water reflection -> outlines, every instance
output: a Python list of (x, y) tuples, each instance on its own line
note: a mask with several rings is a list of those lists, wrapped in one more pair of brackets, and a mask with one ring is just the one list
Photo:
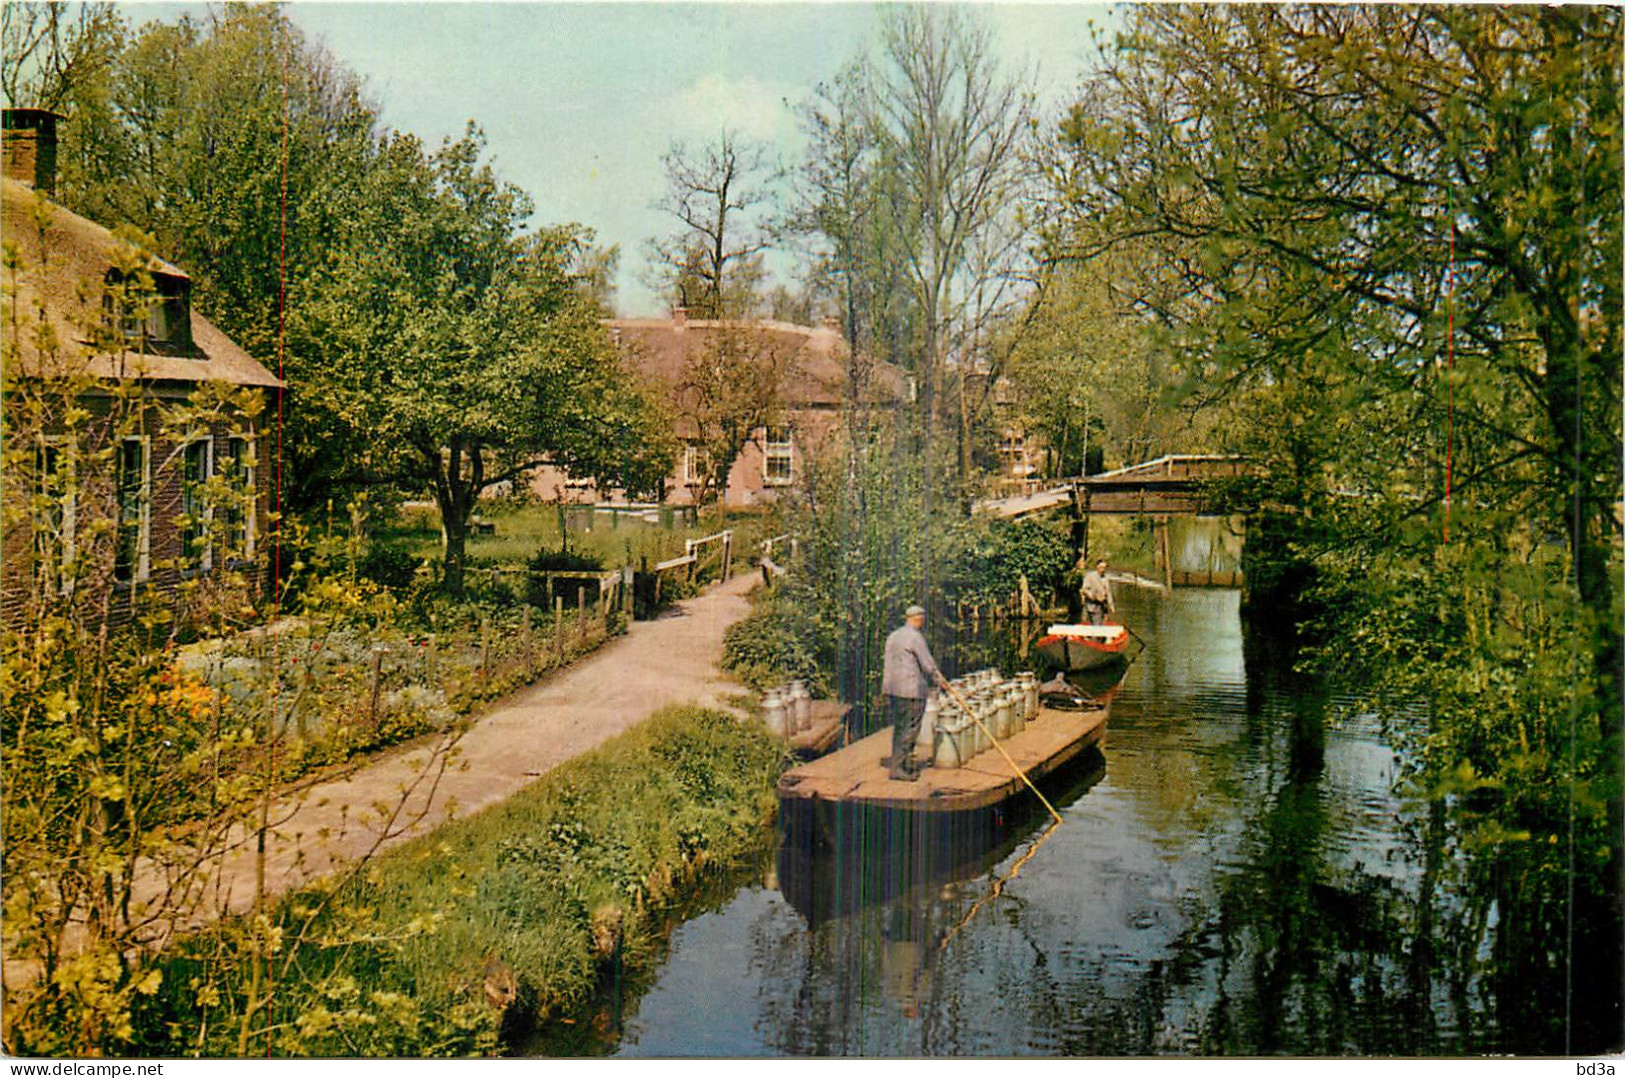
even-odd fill
[[(1035, 848), (1045, 817), (1011, 821), (984, 845), (903, 857), (782, 850), (773, 879), (745, 886), (729, 904), (678, 929), (668, 962), (629, 1019), (619, 1050), (624, 1055), (1102, 1056), (1177, 1055), (1413, 1055), (1561, 1051), (1543, 1033), (1562, 1000), (1509, 995), (1485, 954), (1454, 952), (1431, 944), (1459, 914), (1437, 891), (1444, 867), (1438, 821), (1396, 797), (1396, 733), (1292, 671), (1288, 659), (1242, 635), (1236, 591), (1121, 589), (1119, 609), (1151, 646), (1128, 670), (1114, 702), (1103, 762), (1072, 776), (1056, 802), (1064, 821)], [(956, 662), (1007, 666), (1021, 642), (1009, 626), (952, 642)]]

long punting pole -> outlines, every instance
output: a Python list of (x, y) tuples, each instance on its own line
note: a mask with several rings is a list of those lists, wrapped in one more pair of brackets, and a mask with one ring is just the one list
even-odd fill
[(1048, 800), (1035, 786), (1022, 768), (1011, 758), (997, 738), (982, 722), (966, 699), (950, 684), (944, 682), (943, 686), (953, 697), (960, 707), (978, 726), (988, 738), (990, 743), (1010, 765), (1017, 775), (1035, 795), (1058, 824), (1063, 819)]

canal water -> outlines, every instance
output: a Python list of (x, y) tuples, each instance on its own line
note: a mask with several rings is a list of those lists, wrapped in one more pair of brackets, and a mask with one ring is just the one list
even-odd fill
[[(1467, 971), (1445, 969), (1417, 939), (1443, 910), (1418, 901), (1429, 866), (1420, 844), (1425, 822), (1393, 792), (1400, 734), (1293, 675), (1284, 661), (1244, 644), (1236, 590), (1120, 588), (1119, 611), (1149, 646), (1131, 663), (1116, 694), (1104, 751), (1071, 771), (1053, 796), (1064, 822), (1052, 828), (1043, 813), (1011, 820), (985, 847), (891, 865), (883, 848), (832, 858), (782, 850), (705, 911), (674, 929), (664, 961), (634, 998), (622, 998), (605, 1049), (621, 1056), (825, 1056), (1464, 1055), (1529, 1050)], [(1027, 666), (1019, 633), (1001, 627), (944, 650), (966, 664), (996, 657), (1009, 669)]]

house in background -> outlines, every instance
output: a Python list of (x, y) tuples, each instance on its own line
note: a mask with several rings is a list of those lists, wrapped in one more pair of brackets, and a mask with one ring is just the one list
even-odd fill
[[(836, 321), (830, 318), (818, 327), (763, 320), (736, 322), (690, 318), (679, 308), (668, 318), (613, 319), (606, 323), (628, 366), (668, 393), (674, 413), (674, 432), (682, 446), (673, 471), (664, 484), (663, 505), (693, 506), (702, 498), (708, 463), (686, 386), (690, 364), (718, 345), (720, 334), (745, 334), (776, 382), (775, 423), (753, 429), (733, 465), (722, 492), (722, 503), (733, 509), (769, 503), (801, 477), (808, 455), (839, 430), (841, 409), (849, 397), (849, 349)], [(557, 469), (541, 468), (531, 487), (543, 499), (579, 503), (618, 500), (618, 491), (606, 498), (589, 482), (577, 481)], [(877, 407), (900, 401), (905, 383), (902, 372), (890, 364), (874, 363), (862, 403)]]
[[(182, 269), (134, 248), (111, 231), (53, 202), (57, 115), (43, 109), (7, 109), (3, 119), (2, 231), (16, 262), (5, 269), (7, 440), (31, 439), (33, 446), (6, 445), (5, 526), (0, 545), (0, 617), (21, 617), (44, 596), (95, 610), (108, 598), (112, 621), (129, 620), (138, 597), (177, 598), (183, 581), (206, 582), (224, 570), (252, 568), (270, 518), (262, 422), (237, 410), (213, 411), (180, 431), (162, 418), (207, 383), (251, 392), (264, 404), (281, 385), (277, 378), (192, 307), (190, 278)], [(151, 288), (134, 315), (118, 298), (150, 280)], [(205, 496), (224, 479), (237, 493), (216, 510)], [(73, 394), (54, 408), (25, 408), (30, 397), (46, 402), (70, 385)], [(75, 407), (87, 418), (70, 438), (62, 408)], [(263, 585), (257, 569), (246, 576)]]
[(993, 385), (991, 402), (998, 441), (997, 448), (999, 467), (994, 486), (1002, 493), (1023, 491), (1036, 484), (1042, 472), (1045, 454), (1042, 439), (1029, 429), (1021, 413), (1017, 391), (1013, 383), (1007, 378), (999, 377)]

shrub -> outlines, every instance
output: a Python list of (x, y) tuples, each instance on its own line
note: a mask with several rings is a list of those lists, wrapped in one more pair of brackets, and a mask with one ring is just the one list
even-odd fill
[(406, 551), (397, 547), (374, 543), (370, 545), (356, 567), (358, 575), (394, 592), (402, 593), (413, 587), (420, 561)]
[(993, 525), (990, 534), (990, 583), (1005, 596), (1018, 590), (1021, 577), (1025, 575), (1032, 594), (1041, 600), (1047, 594), (1060, 588), (1072, 562), (1071, 546), (1067, 537), (1056, 528), (1036, 520), (1029, 519)]
[(765, 689), (795, 678), (806, 679), (814, 696), (828, 696), (832, 690), (827, 677), (820, 669), (817, 658), (820, 648), (814, 631), (807, 620), (787, 607), (774, 603), (764, 603), (748, 617), (730, 627), (724, 637), (723, 667), (754, 688)]

